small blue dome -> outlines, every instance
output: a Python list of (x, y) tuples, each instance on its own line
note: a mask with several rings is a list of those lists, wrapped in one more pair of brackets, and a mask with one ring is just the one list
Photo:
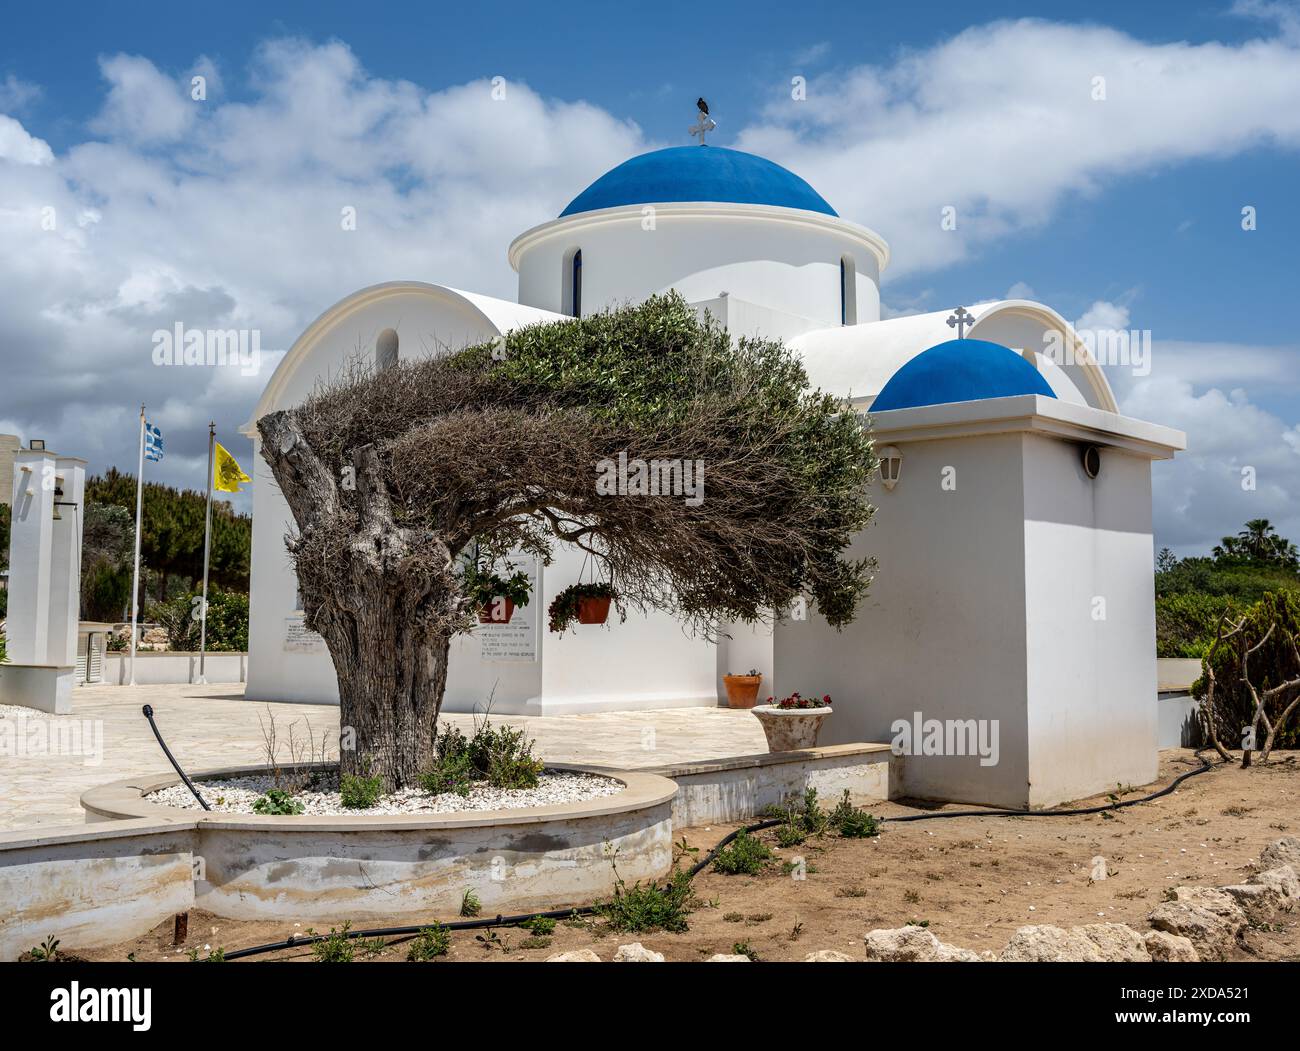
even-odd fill
[(979, 339), (964, 338), (944, 342), (926, 350), (906, 363), (890, 378), (872, 404), (870, 412), (1032, 394), (1056, 397), (1046, 380), (1035, 367), (1017, 352), (1003, 345)]
[(686, 146), (667, 148), (633, 157), (600, 176), (568, 205), (559, 217), (623, 205), (681, 202), (719, 202), (778, 206), (813, 211), (837, 217), (837, 213), (806, 181), (774, 162), (740, 151), (711, 146)]

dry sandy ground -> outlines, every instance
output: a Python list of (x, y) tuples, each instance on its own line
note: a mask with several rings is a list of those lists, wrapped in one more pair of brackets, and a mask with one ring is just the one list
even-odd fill
[[(1147, 930), (1146, 917), (1168, 889), (1181, 884), (1219, 886), (1242, 881), (1265, 844), (1300, 828), (1300, 763), (1294, 753), (1250, 770), (1222, 766), (1186, 782), (1170, 797), (1107, 814), (1082, 817), (989, 817), (888, 824), (878, 839), (846, 840), (831, 836), (776, 853), (782, 860), (807, 859), (806, 880), (784, 875), (779, 862), (757, 878), (704, 872), (694, 882), (700, 902), (685, 933), (606, 934), (592, 923), (560, 924), (546, 945), (524, 948), (527, 931), (501, 929), (498, 943), (485, 948), (472, 932), (455, 932), (448, 960), (505, 962), (544, 959), (558, 952), (587, 947), (608, 961), (621, 943), (637, 941), (673, 960), (701, 960), (746, 941), (761, 960), (802, 960), (811, 950), (838, 949), (861, 959), (866, 931), (924, 920), (941, 940), (978, 951), (1000, 951), (1016, 928), (1028, 924), (1076, 925), (1112, 921)], [(310, 925), (233, 922), (195, 911), (190, 917), (188, 947), (234, 948), (280, 940)], [(1241, 960), (1300, 960), (1300, 914), (1280, 914), (1270, 929), (1249, 929), (1235, 956)], [(184, 960), (186, 955), (172, 946), (169, 923), (134, 942), (85, 953), (91, 959)], [(1189, 751), (1163, 753), (1160, 783), (1130, 793), (1141, 796), (1198, 764)], [(708, 848), (731, 828), (684, 829), (687, 845)], [(1090, 880), (1092, 857), (1105, 856), (1110, 874), (1103, 882)], [(312, 960), (309, 948), (269, 954), (260, 959)], [(403, 961), (406, 944), (393, 942), (377, 961)], [(916, 813), (916, 809), (889, 802), (874, 808), (880, 814)]]

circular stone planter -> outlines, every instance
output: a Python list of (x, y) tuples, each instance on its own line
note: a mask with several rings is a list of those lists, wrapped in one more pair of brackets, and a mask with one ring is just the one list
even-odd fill
[[(345, 920), (417, 920), (457, 915), (466, 889), (476, 892), (486, 916), (585, 904), (612, 894), (617, 880), (657, 880), (670, 872), (672, 857), (671, 802), (678, 788), (672, 781), (656, 775), (555, 764), (552, 769), (595, 773), (623, 783), (622, 792), (585, 801), (528, 808), (423, 815), (341, 816), (272, 816), (223, 814), (156, 805), (143, 797), (181, 781), (175, 774), (125, 779), (88, 791), (80, 798), (88, 822), (142, 819), (192, 825), (196, 906), (225, 917), (339, 923)], [(264, 773), (265, 766), (191, 772), (193, 782)]]
[(829, 706), (815, 709), (782, 709), (773, 705), (758, 705), (749, 710), (759, 719), (766, 736), (770, 752), (783, 752), (815, 747), (822, 723), (833, 711)]

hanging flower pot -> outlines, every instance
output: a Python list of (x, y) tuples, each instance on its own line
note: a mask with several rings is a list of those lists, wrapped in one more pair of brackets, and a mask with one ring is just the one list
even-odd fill
[(466, 596), (478, 605), (478, 620), (483, 625), (500, 625), (509, 624), (516, 608), (528, 605), (531, 593), (531, 579), (521, 570), (508, 577), (497, 574), (486, 567), (472, 566), (466, 570), (462, 582), (462, 588)]
[(607, 622), (611, 602), (617, 597), (614, 589), (610, 583), (580, 583), (569, 586), (559, 593), (552, 602), (548, 610), (550, 631), (562, 633), (574, 623), (599, 625)]
[(516, 607), (515, 603), (510, 598), (503, 596), (495, 596), (479, 610), (479, 622), (483, 624), (509, 624)]

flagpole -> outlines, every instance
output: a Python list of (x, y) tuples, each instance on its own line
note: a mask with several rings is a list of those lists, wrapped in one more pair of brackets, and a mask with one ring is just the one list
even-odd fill
[(132, 585), (131, 619), (130, 672), (129, 685), (136, 686), (135, 673), (135, 661), (137, 645), (139, 584), (142, 520), (142, 494), (144, 459), (145, 429), (145, 408), (143, 404), (140, 411), (139, 440), (139, 456), (138, 460), (134, 555)]
[(208, 589), (212, 500), (214, 476), (214, 458), (215, 422), (210, 420), (209, 431), (209, 442), (207, 476), (207, 493), (205, 517), (205, 531), (201, 618), (200, 661), (196, 684), (206, 684), (205, 671), (206, 631), (206, 617), (208, 602)]

